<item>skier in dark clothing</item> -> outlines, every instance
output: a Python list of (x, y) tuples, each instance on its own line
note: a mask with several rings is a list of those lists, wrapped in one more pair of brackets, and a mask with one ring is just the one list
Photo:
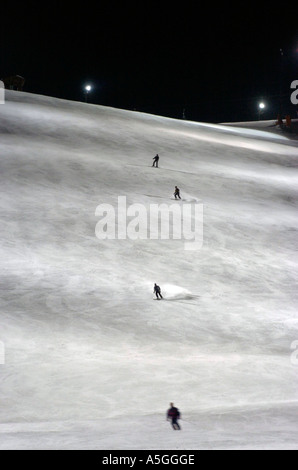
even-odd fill
[(179, 425), (177, 420), (180, 419), (180, 414), (179, 410), (176, 407), (175, 408), (173, 403), (170, 403), (170, 407), (171, 407), (167, 412), (167, 420), (171, 419), (171, 423), (174, 430), (179, 430), (181, 429)]
[(161, 294), (161, 291), (160, 286), (158, 286), (155, 282), (154, 287), (154, 293), (156, 294), (156, 298), (159, 299), (159, 298), (161, 299), (163, 298)]
[(176, 200), (178, 196), (179, 199), (181, 199), (180, 194), (180, 189), (176, 186), (175, 187), (174, 195)]
[(158, 168), (159, 155), (158, 154), (152, 159), (154, 160), (153, 163), (152, 167), (154, 167), (154, 166)]

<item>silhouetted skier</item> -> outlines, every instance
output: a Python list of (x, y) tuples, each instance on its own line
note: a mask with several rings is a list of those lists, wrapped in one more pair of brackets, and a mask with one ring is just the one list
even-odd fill
[(175, 189), (174, 194), (176, 200), (178, 198), (181, 199), (180, 194), (180, 189), (176, 186), (175, 185)]
[(154, 158), (153, 156), (153, 161), (154, 159), (152, 167), (154, 167), (154, 166), (158, 168), (159, 155), (157, 154)]
[(180, 419), (180, 414), (179, 410), (176, 407), (175, 408), (173, 403), (170, 403), (170, 407), (171, 407), (167, 412), (167, 420), (171, 419), (171, 423), (174, 430), (179, 430), (181, 429), (179, 425), (177, 420)]
[(160, 286), (158, 286), (155, 282), (154, 287), (154, 293), (156, 294), (156, 298), (159, 299), (159, 298), (161, 299), (163, 298), (161, 294), (161, 291)]

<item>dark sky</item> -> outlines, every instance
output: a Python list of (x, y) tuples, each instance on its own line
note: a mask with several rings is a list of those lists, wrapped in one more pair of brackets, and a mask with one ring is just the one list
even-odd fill
[(263, 117), (274, 118), (278, 112), (280, 92), (283, 96), (283, 112), (297, 113), (290, 101), (290, 83), (298, 77), (298, 11), (295, 2), (280, 4), (274, 2), (262, 4), (257, 8), (250, 3), (232, 3), (195, 2), (191, 8), (188, 2), (138, 2), (136, 7), (132, 2), (78, 2), (70, 3), (53, 1), (45, 2), (26, 2), (16, 7), (14, 2), (1, 7), (0, 58), (0, 78), (16, 73), (26, 78), (25, 91), (74, 100), (84, 100), (83, 87), (88, 81), (94, 86), (88, 101), (93, 103), (181, 118), (185, 109), (185, 118), (201, 121), (216, 122), (257, 119), (257, 104), (260, 99), (265, 100), (267, 107)]

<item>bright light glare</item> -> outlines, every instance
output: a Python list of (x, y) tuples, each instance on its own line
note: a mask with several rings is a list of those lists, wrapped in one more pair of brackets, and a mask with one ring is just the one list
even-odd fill
[(265, 107), (265, 105), (262, 101), (260, 104), (259, 102), (259, 107), (260, 109), (264, 109)]
[(86, 87), (85, 85), (85, 89), (87, 92), (91, 91), (91, 87), (92, 86), (88, 85)]

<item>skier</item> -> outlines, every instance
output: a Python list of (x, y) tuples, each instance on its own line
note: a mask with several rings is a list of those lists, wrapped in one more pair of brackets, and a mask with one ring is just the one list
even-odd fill
[(154, 293), (156, 294), (156, 298), (158, 299), (160, 299), (158, 298), (163, 299), (162, 294), (161, 296), (161, 291), (160, 286), (158, 286), (155, 282), (154, 287)]
[(167, 412), (167, 420), (171, 419), (171, 423), (174, 430), (179, 430), (181, 429), (179, 425), (177, 420), (180, 419), (180, 414), (179, 410), (176, 407), (175, 408), (173, 403), (170, 403), (170, 407), (171, 407)]
[(178, 196), (179, 199), (181, 199), (180, 194), (180, 189), (176, 186), (175, 187), (174, 195), (176, 200)]
[(154, 166), (158, 168), (159, 155), (157, 154), (154, 158), (153, 156), (153, 161), (154, 159), (152, 167), (154, 167)]

